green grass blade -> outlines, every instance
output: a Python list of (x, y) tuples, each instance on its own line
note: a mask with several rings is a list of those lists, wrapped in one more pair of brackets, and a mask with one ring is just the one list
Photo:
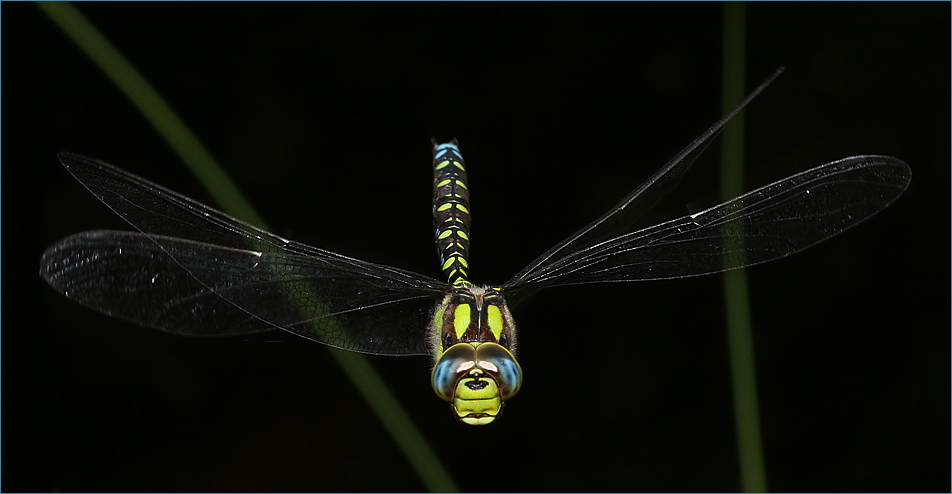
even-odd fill
[[(746, 272), (743, 268), (724, 273), (725, 298), (735, 413), (735, 421), (742, 489), (746, 492), (766, 492), (767, 487), (761, 439), (755, 363)], [(722, 114), (730, 111), (744, 96), (745, 58), (745, 4), (741, 2), (726, 2), (724, 9), (724, 27), (722, 99)], [(743, 193), (744, 137), (744, 116), (743, 112), (734, 117), (733, 123), (722, 132), (722, 199), (727, 200)], [(742, 235), (735, 235), (736, 240), (729, 250), (742, 251)]]
[[(229, 214), (264, 228), (264, 223), (254, 208), (221, 168), (211, 154), (152, 86), (118, 50), (69, 2), (36, 2), (37, 6), (52, 19), (106, 75), (133, 104), (171, 147), (210, 193), (218, 205)], [(328, 349), (371, 408), (428, 489), (437, 492), (458, 492), (458, 488), (422, 435), (371, 364), (363, 355), (336, 350)]]

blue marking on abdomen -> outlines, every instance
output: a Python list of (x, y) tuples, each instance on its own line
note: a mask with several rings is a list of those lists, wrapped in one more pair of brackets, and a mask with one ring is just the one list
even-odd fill
[(457, 146), (451, 143), (446, 143), (436, 146), (437, 153), (433, 159), (439, 159), (449, 151), (452, 150), (458, 159), (462, 159), (461, 155)]

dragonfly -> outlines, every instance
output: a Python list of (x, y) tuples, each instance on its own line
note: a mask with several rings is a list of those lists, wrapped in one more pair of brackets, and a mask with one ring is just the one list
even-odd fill
[(517, 359), (517, 332), (510, 308), (542, 289), (579, 284), (658, 280), (705, 275), (763, 263), (793, 254), (845, 231), (885, 208), (903, 193), (912, 179), (908, 164), (891, 156), (853, 155), (785, 178), (701, 211), (641, 229), (635, 221), (675, 187), (693, 163), (727, 123), (779, 75), (780, 70), (611, 209), (538, 257), (513, 277), (500, 285), (477, 285), (470, 281), (468, 260), (470, 209), (466, 167), (457, 140), (433, 145), (434, 194), (433, 203), (434, 230), (443, 276), (442, 280), (395, 267), (361, 260), (277, 236), (107, 163), (75, 154), (62, 153), (57, 156), (66, 169), (104, 204), (134, 227), (135, 231), (92, 230), (68, 236), (47, 248), (40, 261), (41, 277), (67, 298), (110, 316), (178, 335), (223, 336), (282, 330), (336, 348), (373, 355), (431, 355), (431, 385), (459, 421), (477, 426), (492, 423), (522, 386), (523, 371)]

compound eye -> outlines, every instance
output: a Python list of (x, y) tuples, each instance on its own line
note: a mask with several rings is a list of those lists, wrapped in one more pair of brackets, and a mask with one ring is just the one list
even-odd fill
[(496, 381), (500, 394), (500, 398), (504, 401), (513, 397), (521, 387), (523, 377), (520, 365), (510, 352), (504, 347), (494, 343), (484, 343), (476, 347), (476, 365)]
[(436, 394), (445, 401), (450, 402), (454, 399), (458, 381), (476, 366), (476, 354), (475, 349), (472, 345), (465, 343), (458, 343), (445, 351), (434, 367), (431, 376), (431, 383)]

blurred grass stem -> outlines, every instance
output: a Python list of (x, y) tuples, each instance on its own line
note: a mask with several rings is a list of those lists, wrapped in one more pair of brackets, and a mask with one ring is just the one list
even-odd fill
[[(767, 487), (761, 438), (755, 364), (746, 270), (739, 269), (724, 272), (725, 299), (732, 381), (741, 486), (743, 492), (766, 492)], [(723, 52), (722, 113), (728, 112), (744, 97), (745, 61), (745, 4), (741, 2), (726, 2), (724, 6)], [(744, 140), (744, 113), (740, 112), (722, 133), (722, 200), (728, 200), (743, 194)], [(726, 236), (725, 252), (743, 253), (743, 231), (736, 231)]]

